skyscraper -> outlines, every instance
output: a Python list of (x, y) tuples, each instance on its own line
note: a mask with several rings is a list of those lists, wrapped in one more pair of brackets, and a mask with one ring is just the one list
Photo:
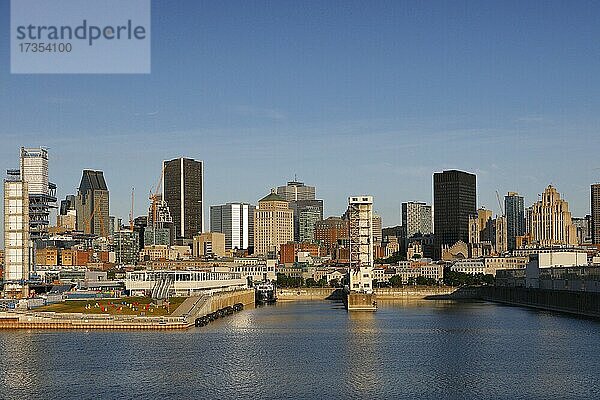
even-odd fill
[(20, 175), (22, 180), (27, 183), (29, 196), (29, 214), (30, 236), (33, 241), (41, 238), (46, 235), (49, 221), (50, 208), (55, 208), (56, 196), (56, 185), (49, 182), (48, 171), (48, 153), (47, 149), (41, 147), (37, 148), (28, 148), (22, 147), (20, 151)]
[(279, 249), (280, 245), (293, 241), (293, 212), (289, 207), (288, 202), (282, 197), (273, 192), (258, 201), (258, 206), (255, 211), (254, 246), (254, 253), (258, 254), (275, 256)]
[(176, 232), (176, 237), (191, 240), (193, 236), (204, 231), (203, 190), (203, 162), (183, 157), (163, 162), (163, 190), (162, 197), (166, 202), (168, 206), (172, 217)]
[(322, 207), (314, 206), (306, 206), (301, 209), (298, 213), (299, 234), (297, 241), (300, 242), (313, 242), (314, 240), (315, 224), (322, 220), (322, 214), (323, 212)]
[[(323, 200), (316, 199), (316, 191), (315, 187), (306, 185), (302, 182), (294, 181), (289, 181), (287, 185), (278, 187), (276, 193), (283, 198), (289, 203), (289, 208), (293, 210), (294, 214), (294, 241), (299, 242), (307, 240), (312, 240), (312, 238), (308, 239), (305, 235), (301, 237), (300, 229), (301, 223), (301, 216), (304, 215), (303, 223), (305, 232), (307, 228), (306, 224), (310, 221), (314, 220), (315, 208), (319, 213), (318, 221), (323, 220)], [(309, 230), (315, 227), (308, 227)]]
[(254, 214), (256, 206), (245, 203), (226, 203), (228, 204), (210, 206), (210, 232), (223, 233), (225, 236), (225, 249), (230, 250), (235, 249), (246, 250), (254, 246)]
[(591, 235), (593, 244), (600, 244), (600, 183), (591, 185)]
[(469, 217), (477, 215), (476, 196), (476, 176), (473, 174), (456, 170), (449, 170), (434, 174), (433, 179), (434, 203), (434, 229), (436, 245), (436, 256), (441, 257), (441, 248), (444, 244), (451, 246), (460, 240), (468, 244), (469, 238)]
[(28, 184), (22, 180), (19, 171), (10, 170), (4, 184), (4, 240), (5, 246), (4, 287), (5, 295), (9, 297), (27, 297), (26, 282), (29, 278), (30, 270), (30, 245), (29, 222), (29, 203)]
[(558, 191), (550, 184), (541, 196), (540, 200), (532, 205), (529, 214), (528, 213), (531, 241), (539, 246), (576, 245), (578, 241), (576, 228), (571, 219), (568, 202), (562, 199)]
[(524, 198), (515, 192), (509, 192), (505, 197), (505, 210), (507, 229), (507, 242), (508, 250), (512, 250), (516, 249), (516, 237), (525, 235), (525, 221), (524, 202)]
[(432, 207), (423, 202), (406, 202), (402, 204), (402, 225), (405, 238), (410, 238), (418, 234), (424, 235), (432, 233)]
[(110, 232), (109, 225), (109, 191), (102, 171), (84, 170), (78, 191), (76, 199), (77, 230), (82, 231), (87, 234), (96, 235), (102, 237), (108, 237)]

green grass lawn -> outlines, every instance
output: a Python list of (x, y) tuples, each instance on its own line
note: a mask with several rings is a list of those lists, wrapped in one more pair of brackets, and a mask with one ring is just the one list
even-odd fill
[(169, 315), (186, 299), (183, 297), (176, 297), (170, 298), (170, 304), (168, 310), (166, 305), (160, 306), (153, 304), (151, 299), (147, 297), (126, 297), (119, 299), (70, 300), (41, 307), (34, 309), (38, 311), (64, 313), (108, 314), (117, 315), (127, 315), (164, 316)]

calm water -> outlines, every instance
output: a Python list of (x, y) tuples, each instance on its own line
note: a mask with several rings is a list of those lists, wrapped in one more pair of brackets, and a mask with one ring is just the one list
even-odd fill
[(377, 313), (347, 313), (339, 304), (327, 302), (289, 303), (249, 310), (215, 322), (208, 326), (183, 332), (98, 332), (0, 331), (0, 398), (212, 398), (305, 399), (362, 398), (484, 398), (495, 399), (598, 398), (600, 394), (600, 323), (560, 315), (486, 303), (461, 303), (421, 301), (409, 303), (382, 303)]

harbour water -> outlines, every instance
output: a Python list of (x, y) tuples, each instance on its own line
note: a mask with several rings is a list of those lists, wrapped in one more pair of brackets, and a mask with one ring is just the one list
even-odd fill
[(174, 332), (104, 331), (0, 331), (0, 399), (41, 398), (103, 399), (107, 398), (322, 399), (352, 398), (501, 399), (594, 398), (600, 393), (600, 322), (557, 314), (482, 302), (413, 301), (409, 302), (380, 302), (377, 313), (347, 313), (340, 302), (291, 302), (245, 310), (200, 328)]

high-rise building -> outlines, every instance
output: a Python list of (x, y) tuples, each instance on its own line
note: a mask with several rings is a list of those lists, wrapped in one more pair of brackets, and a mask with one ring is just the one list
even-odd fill
[(497, 254), (501, 254), (505, 253), (508, 249), (507, 236), (507, 218), (504, 216), (497, 216), (495, 223), (495, 238), (494, 242)]
[(329, 255), (333, 255), (336, 247), (340, 239), (347, 239), (349, 235), (348, 230), (348, 220), (338, 217), (329, 217), (329, 218), (316, 222), (314, 235), (315, 241), (325, 247)]
[(600, 244), (600, 183), (591, 185), (591, 235), (593, 244)]
[(404, 230), (403, 234), (405, 238), (410, 238), (416, 235), (422, 235), (431, 234), (433, 230), (432, 227), (432, 206), (422, 202), (416, 202), (408, 202), (402, 203), (402, 226)]
[(192, 240), (193, 236), (203, 232), (204, 231), (203, 190), (204, 185), (203, 162), (183, 157), (163, 162), (163, 188), (162, 197), (166, 202), (169, 208), (173, 221), (177, 238)]
[(280, 245), (293, 241), (293, 212), (289, 207), (288, 202), (282, 197), (276, 194), (274, 189), (270, 194), (259, 200), (255, 213), (254, 219), (255, 223), (254, 234), (254, 253), (259, 254), (276, 257)]
[(351, 196), (348, 200), (349, 237), (350, 251), (350, 266), (349, 270), (350, 278), (350, 290), (357, 292), (361, 292), (372, 293), (373, 265), (374, 260), (373, 243), (373, 196)]
[(524, 198), (515, 192), (509, 192), (505, 197), (505, 213), (507, 225), (507, 244), (508, 250), (512, 250), (516, 249), (516, 237), (525, 235), (525, 221)]
[(170, 246), (174, 244), (175, 236), (175, 232), (173, 220), (167, 203), (162, 198), (161, 194), (151, 196), (151, 204), (148, 211), (147, 226), (144, 232), (144, 246), (155, 245), (163, 245)]
[(314, 237), (315, 227), (316, 223), (322, 220), (323, 211), (322, 207), (306, 206), (301, 209), (298, 213), (299, 235), (297, 241), (300, 242), (314, 242)]
[[(316, 191), (315, 187), (306, 185), (302, 182), (294, 181), (289, 181), (286, 186), (281, 186), (277, 188), (277, 194), (285, 199), (289, 204), (289, 208), (293, 210), (294, 214), (294, 241), (301, 242), (308, 238), (305, 235), (301, 238), (300, 229), (301, 222), (300, 220), (302, 213), (306, 217), (302, 223), (306, 226), (309, 220), (313, 220), (315, 208), (319, 211), (318, 221), (323, 219), (323, 200), (316, 199)], [(309, 231), (315, 227), (308, 227)]]
[(77, 194), (76, 200), (77, 230), (90, 234), (102, 237), (108, 237), (110, 232), (109, 205), (109, 191), (102, 171), (84, 170)]
[(441, 258), (441, 249), (443, 245), (451, 246), (460, 240), (466, 243), (469, 241), (469, 217), (477, 215), (476, 196), (476, 176), (473, 174), (456, 170), (449, 170), (434, 174), (433, 179), (434, 203), (434, 230), (436, 245), (436, 256)]
[(254, 215), (256, 206), (245, 203), (226, 203), (228, 204), (210, 206), (210, 232), (223, 233), (225, 236), (225, 250), (231, 250), (235, 249), (242, 250), (247, 250), (254, 246)]
[(577, 235), (577, 240), (578, 244), (588, 244), (592, 243), (591, 238), (590, 226), (589, 222), (590, 220), (589, 216), (582, 218), (572, 217), (572, 222), (574, 226), (575, 224)]
[(5, 253), (4, 276), (4, 292), (7, 297), (27, 297), (27, 289), (26, 282), (29, 278), (31, 268), (30, 257), (29, 209), (28, 183), (21, 179), (19, 171), (9, 171), (8, 176), (4, 183), (4, 233)]
[(550, 184), (541, 196), (541, 199), (532, 205), (528, 214), (531, 240), (535, 244), (539, 246), (577, 245), (577, 235), (576, 228), (572, 222), (568, 202), (562, 199), (558, 191)]
[(138, 232), (133, 231), (126, 229), (128, 230), (119, 230), (114, 233), (114, 247), (116, 262), (120, 265), (125, 265), (138, 264), (140, 247), (139, 244), (139, 236)]
[(294, 181), (289, 181), (286, 186), (282, 186), (278, 187), (276, 193), (287, 201), (289, 202), (303, 200), (314, 200), (316, 197), (316, 192), (315, 187), (306, 185), (302, 182)]
[(22, 147), (20, 151), (20, 175), (22, 180), (27, 183), (29, 195), (29, 216), (30, 234), (31, 240), (36, 240), (46, 236), (49, 223), (50, 208), (55, 208), (56, 198), (56, 187), (53, 183), (49, 182), (48, 171), (48, 153), (47, 149), (41, 147), (37, 148), (28, 148)]
[(373, 214), (372, 227), (373, 225), (373, 239), (374, 243), (381, 243), (383, 239), (383, 232), (382, 234), (383, 226), (382, 219), (381, 215)]

